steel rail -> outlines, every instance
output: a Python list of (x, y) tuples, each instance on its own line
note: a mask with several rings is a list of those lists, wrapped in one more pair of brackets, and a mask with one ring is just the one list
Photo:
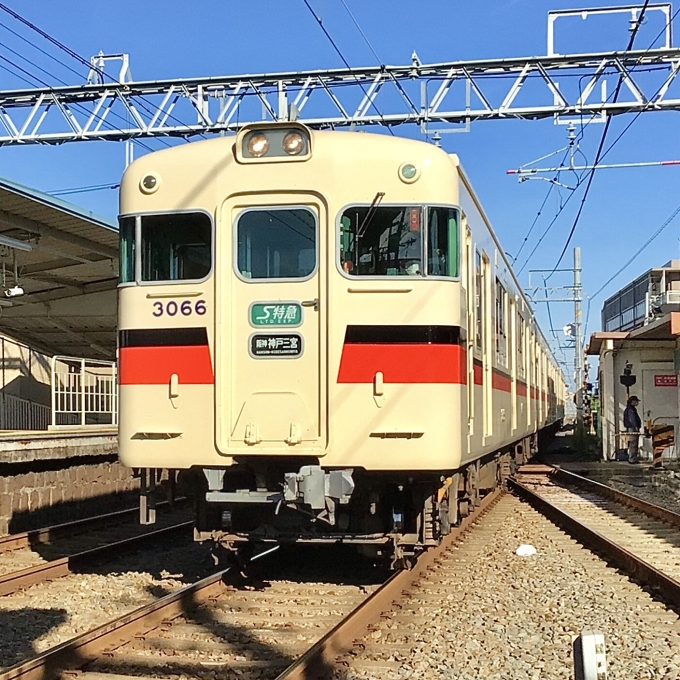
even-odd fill
[(591, 479), (563, 469), (558, 466), (554, 466), (555, 472), (551, 474), (554, 479), (585, 488), (593, 491), (612, 500), (642, 512), (645, 514), (680, 528), (680, 514), (636, 497)]
[(83, 551), (39, 565), (0, 576), (0, 596), (7, 595), (22, 589), (48, 580), (52, 580), (66, 576), (89, 564), (111, 556), (116, 557), (122, 553), (136, 548), (145, 541), (161, 539), (192, 527), (193, 520), (184, 522), (129, 538), (110, 543)]
[[(106, 525), (119, 519), (136, 518), (139, 512), (138, 507), (132, 508), (75, 520), (59, 524), (0, 537), (0, 554), (19, 549), (47, 543), (60, 536), (70, 534), (81, 529), (91, 529), (101, 525)], [(156, 509), (168, 505), (168, 501), (161, 501), (156, 504)], [(186, 499), (178, 498), (173, 502), (178, 503)]]
[(660, 591), (663, 598), (676, 606), (680, 606), (680, 583), (657, 569), (653, 566), (591, 528), (562, 509), (554, 505), (542, 496), (524, 485), (516, 479), (509, 478), (509, 487), (516, 492), (519, 497), (525, 500), (556, 524), (564, 529), (576, 540), (586, 547), (602, 555), (609, 561), (640, 581)]
[[(109, 622), (49, 649), (0, 673), (0, 680), (56, 680), (65, 672), (76, 670), (93, 661), (103, 652), (119, 646), (135, 636), (149, 632), (163, 623), (179, 617), (200, 605), (218, 598), (225, 588), (224, 578), (230, 570), (226, 569)], [(445, 549), (470, 530), (472, 526), (500, 497), (503, 490), (499, 489), (484, 498), (478, 508), (447, 536), (439, 548), (430, 550), (421, 556), (412, 570), (396, 572), (378, 589), (280, 675), (276, 680), (318, 677), (319, 669), (335, 661), (335, 655), (350, 649), (355, 638), (364, 634), (367, 628), (407, 588), (427, 571), (432, 569), (440, 551)]]
[(140, 633), (148, 632), (162, 623), (182, 615), (186, 611), (219, 595), (224, 588), (223, 579), (229, 569), (214, 574), (177, 591), (53, 647), (0, 673), (0, 680), (55, 680), (65, 671), (78, 669), (87, 663), (95, 660), (96, 656), (110, 646), (122, 644), (121, 640), (128, 640)]
[(336, 664), (337, 657), (351, 650), (355, 640), (364, 637), (370, 625), (376, 622), (384, 611), (390, 608), (393, 602), (400, 599), (403, 592), (407, 590), (427, 572), (435, 569), (435, 563), (441, 552), (445, 550), (461, 538), (499, 499), (504, 490), (500, 487), (493, 492), (484, 497), (477, 509), (450, 532), (438, 547), (427, 551), (421, 555), (413, 569), (396, 572), (380, 587), (276, 678), (276, 680), (308, 680), (312, 678), (331, 677), (331, 670)]

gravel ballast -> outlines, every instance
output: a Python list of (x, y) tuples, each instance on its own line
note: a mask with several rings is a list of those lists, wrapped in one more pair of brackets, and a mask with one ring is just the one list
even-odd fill
[[(349, 671), (338, 673), (337, 678), (456, 678), (462, 680), (487, 678), (555, 680), (573, 678), (572, 642), (585, 629), (596, 629), (605, 634), (610, 679), (680, 679), (680, 629), (677, 615), (596, 556), (579, 546), (535, 510), (513, 497), (505, 496), (458, 548), (454, 548), (418, 592), (429, 595), (420, 599), (415, 594), (410, 604), (369, 634), (367, 649), (352, 660)], [(521, 558), (514, 553), (521, 544), (534, 545), (537, 554)], [(387, 650), (379, 645), (388, 641)]]
[(20, 592), (0, 598), (0, 667), (6, 667), (106, 622), (178, 589), (214, 571), (214, 566), (205, 549), (186, 538), (172, 544), (158, 542), (153, 550), (140, 551), (121, 558), (89, 573), (73, 574), (49, 583), (38, 584)]

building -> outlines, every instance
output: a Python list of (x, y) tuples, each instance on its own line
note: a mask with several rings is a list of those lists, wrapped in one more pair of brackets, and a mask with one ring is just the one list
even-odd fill
[(660, 268), (651, 269), (606, 300), (602, 310), (602, 328), (604, 332), (619, 331), (629, 331), (645, 325), (655, 318), (669, 311), (680, 311), (680, 260), (672, 260)]
[[(588, 355), (599, 357), (598, 381), (600, 394), (602, 450), (604, 459), (613, 459), (617, 451), (626, 448), (627, 440), (622, 419), (628, 396), (635, 394), (640, 400), (639, 413), (648, 436), (641, 437), (642, 450), (651, 455), (653, 444), (652, 433), (666, 426), (673, 426), (677, 442), (680, 424), (678, 402), (678, 376), (680, 372), (680, 260), (673, 260), (662, 267), (650, 270), (621, 289), (604, 303), (602, 311), (603, 330), (592, 334), (587, 350)], [(676, 459), (675, 444), (665, 448), (664, 459)]]

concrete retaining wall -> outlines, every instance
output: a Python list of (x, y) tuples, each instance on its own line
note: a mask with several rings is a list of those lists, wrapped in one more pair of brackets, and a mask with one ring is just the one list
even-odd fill
[(133, 478), (132, 470), (119, 464), (114, 455), (92, 459), (82, 458), (54, 461), (35, 461), (30, 466), (0, 465), (0, 534), (15, 533), (43, 526), (51, 525), (82, 517), (135, 506), (137, 502), (138, 479)]

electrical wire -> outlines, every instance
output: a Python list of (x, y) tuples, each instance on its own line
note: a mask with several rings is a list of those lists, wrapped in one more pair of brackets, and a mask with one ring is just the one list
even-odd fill
[[(571, 229), (566, 243), (556, 264), (550, 273), (547, 278), (549, 279), (559, 266), (565, 254), (579, 220), (595, 171), (597, 167), (633, 124), (644, 111), (639, 111), (612, 143), (603, 153), (602, 149), (612, 118), (608, 116), (593, 167), (590, 170), (588, 176), (588, 184), (585, 191), (576, 217)], [(650, 0), (646, 0), (645, 4), (639, 16), (632, 34), (627, 51), (630, 51), (634, 40), (643, 20), (645, 11)], [(667, 30), (665, 26), (655, 37), (647, 48), (643, 51), (643, 55), (648, 53), (659, 38)], [(582, 139), (584, 134), (585, 128), (596, 119), (592, 116), (585, 124), (581, 123), (578, 140)], [(614, 92), (614, 101), (616, 101), (622, 85), (623, 80), (623, 76), (620, 75), (618, 85)], [(521, 272), (537, 249), (535, 247), (520, 271)], [(553, 220), (544, 234), (539, 241), (539, 245), (555, 221)], [(562, 211), (571, 197), (571, 195), (557, 213), (555, 220)], [(581, 76), (579, 79), (579, 92), (581, 92), (581, 85), (583, 79), (591, 76)], [(583, 174), (589, 171), (585, 171), (578, 180), (575, 189), (583, 182)], [(678, 9), (669, 20), (670, 24), (677, 16), (680, 12)], [(636, 70), (637, 66), (633, 66), (631, 70), (639, 73), (644, 72), (648, 69)], [(662, 88), (660, 88), (650, 100), (653, 101)]]
[[(51, 85), (34, 74), (31, 73), (4, 55), (0, 55), (0, 60), (5, 61), (18, 70), (41, 85), (50, 89), (53, 89)], [(19, 54), (17, 55), (29, 63), (57, 80), (60, 80), (51, 73), (37, 66), (30, 60)], [(11, 71), (7, 67), (2, 67), (7, 71), (11, 73), (33, 87), (36, 87), (35, 83), (32, 83), (22, 76)], [(96, 117), (110, 129), (116, 129), (122, 132), (122, 130), (99, 116)], [(145, 143), (138, 140), (133, 140), (148, 151), (153, 151), (153, 149)], [(79, 104), (73, 106), (89, 116), (89, 113), (83, 105)], [(170, 146), (165, 140), (160, 140)], [(0, 43), (3, 47), (7, 47), (4, 44)], [(118, 114), (114, 114), (121, 118)]]
[[(303, 0), (303, 2), (316, 21), (327, 38), (341, 59), (345, 66), (352, 74), (367, 99), (370, 98), (363, 84), (355, 74), (342, 52), (324, 25), (322, 19), (319, 17), (311, 6), (308, 0)], [(390, 126), (386, 124), (384, 117), (382, 113), (377, 106), (374, 100), (371, 97), (370, 101), (371, 105), (375, 110), (392, 136), (394, 136), (394, 133)]]
[(23, 36), (19, 33), (11, 28), (5, 23), (0, 21), (0, 27), (4, 29), (42, 54), (65, 68), (78, 77), (82, 77), (82, 74), (74, 69), (65, 62), (59, 59)]
[[(0, 1), (0, 10), (4, 11), (14, 18), (34, 31), (89, 69), (97, 72), (101, 77), (103, 82), (106, 76), (113, 82), (119, 82), (102, 69), (101, 69), (33, 23), (2, 3)], [(138, 98), (138, 103), (148, 114), (153, 115), (155, 112), (144, 103), (149, 100), (141, 94)], [(168, 114), (168, 118), (182, 125), (186, 124), (172, 114)], [(164, 140), (161, 140), (168, 146), (173, 146)], [(207, 139), (203, 133), (199, 133), (202, 138)]]
[(14, 55), (18, 57), (38, 70), (44, 74), (53, 78), (58, 82), (63, 85), (67, 85), (67, 83), (20, 53), (7, 45), (6, 43), (0, 42), (0, 46), (7, 50)]
[(561, 204), (553, 218), (546, 228), (534, 247), (517, 273), (518, 277), (526, 267), (533, 256), (561, 214), (575, 194), (573, 191), (562, 204)]
[[(352, 12), (351, 11), (345, 0), (339, 0), (347, 12), (358, 31), (379, 65), (384, 69), (384, 64), (377, 54), (370, 41)], [(405, 102), (410, 106), (412, 111), (417, 114), (418, 110), (415, 104), (408, 95), (401, 84), (390, 71), (388, 74), (390, 78), (399, 91)]]
[[(528, 231), (523, 240), (517, 253), (514, 257), (512, 262), (513, 266), (517, 261), (537, 223), (548, 200), (555, 186), (554, 182), (557, 178), (557, 174), (556, 174), (537, 213)], [(559, 167), (563, 167), (569, 152), (567, 149)], [(517, 273), (521, 273), (521, 271)]]
[[(605, 125), (595, 157), (593, 167), (589, 173), (587, 183), (576, 215), (560, 255), (550, 274), (548, 274), (547, 280), (552, 276), (559, 266), (567, 251), (577, 227), (592, 185), (597, 167), (603, 157), (603, 150), (613, 116), (611, 116), (606, 119)], [(641, 27), (650, 0), (645, 0), (632, 32), (626, 51), (631, 50), (640, 27)], [(615, 91), (613, 102), (616, 102), (624, 81), (623, 75), (620, 75)], [(617, 140), (621, 138), (621, 134)]]
[(25, 83), (32, 87), (35, 87), (35, 84), (13, 71), (9, 68), (1, 64), (0, 65), (0, 69), (1, 69), (21, 80)]
[(587, 335), (587, 330), (590, 313), (591, 304), (592, 300), (598, 297), (609, 284), (613, 282), (616, 278), (636, 260), (639, 256), (666, 228), (680, 213), (680, 204), (667, 219), (662, 224), (614, 274), (593, 294), (588, 297), (588, 301), (585, 324), (584, 325), (584, 335)]
[(680, 213), (680, 204), (664, 222), (617, 271), (590, 297), (595, 298), (620, 274), (629, 266), (633, 263), (638, 256), (653, 242)]

